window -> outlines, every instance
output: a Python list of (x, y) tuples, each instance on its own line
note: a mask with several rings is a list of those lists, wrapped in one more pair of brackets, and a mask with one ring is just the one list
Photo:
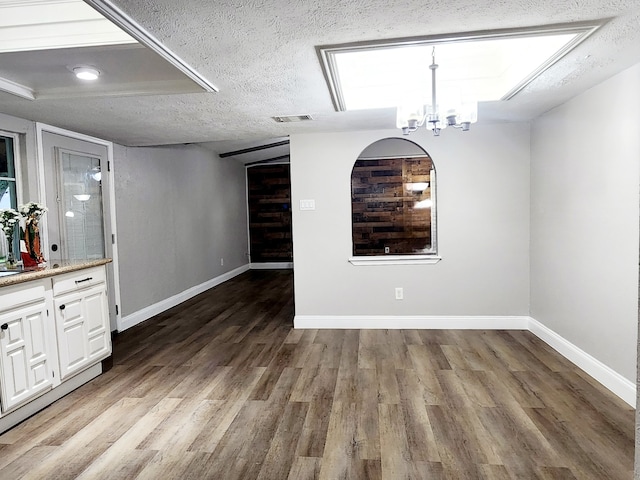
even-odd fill
[(0, 209), (17, 208), (16, 173), (14, 158), (14, 140), (13, 138), (0, 135)]
[[(0, 209), (6, 209), (10, 208), (17, 209), (18, 204), (17, 193), (17, 183), (16, 155), (15, 150), (17, 143), (17, 137), (0, 131)], [(14, 235), (14, 251), (19, 253), (19, 232), (16, 231)]]
[(354, 264), (397, 263), (435, 263), (437, 259), (436, 216), (436, 180), (434, 163), (428, 153), (411, 141), (397, 138), (389, 138), (374, 143), (365, 149), (356, 160), (351, 175), (352, 227), (353, 257), (349, 260)]

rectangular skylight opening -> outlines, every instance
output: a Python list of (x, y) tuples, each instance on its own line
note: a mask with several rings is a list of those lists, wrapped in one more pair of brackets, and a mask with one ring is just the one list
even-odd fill
[(431, 72), (429, 68), (433, 53), (439, 66), (437, 84), (440, 96), (447, 96), (447, 92), (455, 92), (462, 100), (485, 101), (509, 100), (545, 70), (585, 39), (602, 25), (590, 23), (464, 34), (446, 36), (428, 37), (332, 46), (318, 48), (337, 111), (395, 107), (408, 101), (429, 103), (431, 91)]

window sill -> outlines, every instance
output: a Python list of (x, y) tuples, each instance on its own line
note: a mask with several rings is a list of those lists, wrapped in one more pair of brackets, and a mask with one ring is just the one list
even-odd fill
[(350, 257), (349, 262), (354, 265), (358, 266), (367, 265), (403, 265), (436, 264), (441, 260), (441, 257), (436, 255), (387, 255), (383, 256), (366, 256)]

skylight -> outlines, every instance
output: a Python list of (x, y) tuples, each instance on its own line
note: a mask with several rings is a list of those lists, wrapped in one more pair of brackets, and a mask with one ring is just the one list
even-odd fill
[(431, 92), (431, 72), (429, 68), (434, 52), (439, 66), (437, 82), (439, 97), (455, 96), (462, 100), (485, 101), (507, 100), (517, 93), (535, 78), (593, 32), (599, 25), (581, 25), (575, 26), (545, 27), (520, 31), (502, 31), (485, 34), (471, 34), (443, 37), (430, 37), (353, 45), (332, 46), (318, 48), (338, 111), (394, 107), (410, 101), (429, 104)]

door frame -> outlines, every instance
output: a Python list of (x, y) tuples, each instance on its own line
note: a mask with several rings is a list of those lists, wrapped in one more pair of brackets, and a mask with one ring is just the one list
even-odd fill
[[(119, 272), (118, 253), (118, 241), (116, 218), (115, 185), (115, 164), (113, 156), (113, 143), (109, 141), (42, 123), (36, 121), (37, 182), (39, 199), (46, 199), (46, 195), (43, 134), (46, 132), (96, 144), (107, 147), (107, 154), (108, 170), (111, 176), (108, 186), (109, 220), (110, 226), (110, 232), (105, 232), (105, 236), (112, 235), (111, 253), (114, 291), (107, 292), (110, 299), (109, 304), (117, 306), (114, 313), (116, 321), (116, 331), (122, 331)], [(49, 245), (47, 215), (40, 220), (43, 225), (41, 232), (43, 242), (47, 250)], [(103, 206), (105, 201), (103, 194)], [(108, 271), (110, 265), (106, 265)]]

